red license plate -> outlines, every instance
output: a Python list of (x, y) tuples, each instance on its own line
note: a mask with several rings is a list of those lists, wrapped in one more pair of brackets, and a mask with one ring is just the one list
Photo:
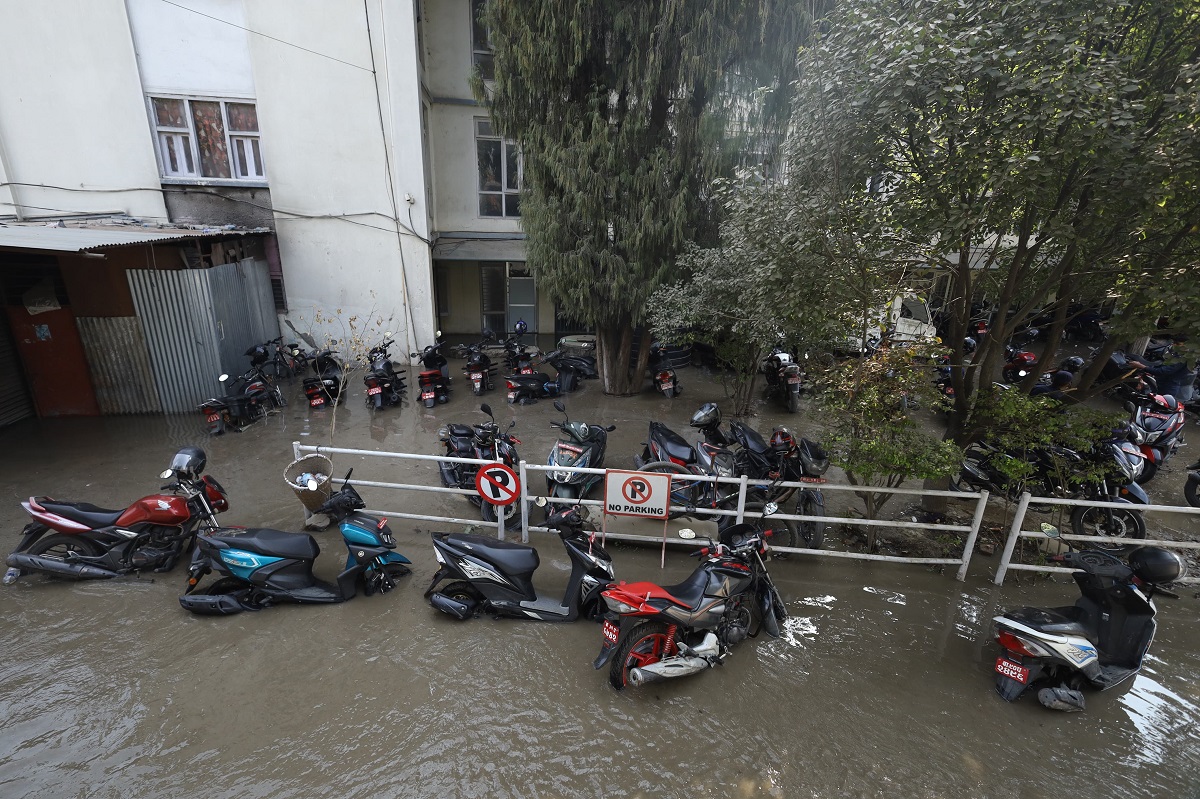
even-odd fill
[(424, 391), (421, 395), (421, 400), (433, 399), (436, 394), (432, 391)]
[(510, 402), (511, 401), (515, 400), (517, 395), (515, 391), (511, 391), (507, 393), (507, 398)]
[(369, 397), (375, 395), (382, 393), (382, 388), (377, 386), (369, 388), (367, 393)]
[(661, 390), (665, 390), (669, 389), (673, 386), (670, 381), (663, 381), (659, 384)]
[(608, 620), (605, 620), (603, 626), (603, 636), (606, 643), (615, 645), (619, 636), (619, 626)]
[(483, 378), (483, 374), (478, 372), (470, 374), (470, 378), (474, 381), (481, 381)]
[(799, 384), (801, 381), (801, 377), (787, 377), (787, 384)]
[(520, 370), (520, 374), (525, 375), (531, 375), (535, 373), (531, 367), (527, 367)]
[(320, 398), (314, 398), (310, 400), (310, 407), (322, 407), (325, 403), (324, 399)]
[(207, 414), (206, 418), (207, 422), (212, 423), (216, 422), (220, 420), (220, 414), (217, 413)]
[(997, 658), (995, 666), (995, 672), (1024, 684), (1028, 683), (1029, 675), (1029, 669), (1008, 659), (1004, 655)]

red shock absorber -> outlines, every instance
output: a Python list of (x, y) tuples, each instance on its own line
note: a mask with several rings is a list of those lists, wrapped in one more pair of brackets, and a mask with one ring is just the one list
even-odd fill
[(663, 657), (669, 657), (679, 653), (675, 644), (675, 640), (677, 629), (677, 625), (671, 624), (666, 633), (666, 644), (664, 650)]

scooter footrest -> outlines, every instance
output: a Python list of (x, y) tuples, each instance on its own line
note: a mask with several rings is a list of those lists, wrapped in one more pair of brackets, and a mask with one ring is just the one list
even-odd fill
[(180, 605), (186, 610), (199, 615), (233, 615), (241, 612), (246, 609), (234, 596), (227, 594), (212, 595), (208, 594), (191, 594), (178, 597)]

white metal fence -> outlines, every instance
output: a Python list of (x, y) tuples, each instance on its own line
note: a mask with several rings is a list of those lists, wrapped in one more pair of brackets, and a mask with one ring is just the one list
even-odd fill
[[(872, 527), (882, 527), (965, 534), (961, 554), (957, 557), (909, 557), (794, 547), (772, 547), (780, 552), (874, 561), (937, 566), (957, 566), (956, 578), (964, 581), (989, 497), (986, 491), (977, 493), (859, 486), (804, 482), (779, 482), (776, 487), (842, 492), (868, 492), (915, 496), (944, 496), (976, 503), (970, 524), (940, 524), (792, 514), (781, 512), (770, 515), (772, 519)], [(522, 460), (519, 464), (520, 495), (515, 505), (504, 512), (497, 506), (496, 532), (500, 539), (506, 538), (506, 527), (514, 523), (507, 518), (516, 514), (520, 516), (521, 541), (527, 541), (530, 531), (544, 532), (548, 529), (530, 523), (529, 506), (540, 495), (530, 491), (530, 475), (553, 470), (603, 475), (607, 470), (532, 464)], [(719, 516), (734, 517), (736, 522), (763, 516), (760, 512), (746, 510), (748, 489), (762, 482), (745, 477), (723, 478), (674, 474), (672, 480), (737, 485), (736, 509), (694, 508), (672, 505), (669, 510), (686, 512), (712, 521)], [(342, 454), (403, 461), (464, 463), (482, 466), (494, 461), (444, 456), (306, 445), (293, 441), (294, 458), (299, 458), (303, 453)], [(358, 486), (422, 492), (476, 496), (475, 489), (446, 488), (438, 485), (388, 482), (355, 477), (352, 482)], [(372, 511), (390, 517), (478, 526), (489, 524), (478, 519), (379, 509)], [(610, 532), (605, 529), (606, 536), (616, 539), (662, 545), (663, 536)], [(603, 512), (603, 501), (586, 499), (579, 502)]]
[[(1200, 515), (1200, 509), (1188, 506), (1132, 505), (1128, 503), (1099, 502), (1088, 500), (1034, 497), (1028, 492), (1021, 494), (994, 580), (997, 585), (1002, 585), (1008, 571), (1019, 571), (1069, 573), (1076, 570), (1038, 564), (1013, 563), (1017, 542), (1021, 539), (1047, 539), (1046, 534), (1040, 530), (1027, 530), (1023, 529), (1030, 505), (1077, 506), (1085, 505), (1091, 507), (1120, 509), (1127, 511)], [(1179, 550), (1200, 550), (1200, 542), (1186, 542), (1146, 538), (1148, 539), (1129, 539), (1130, 545), (1150, 545)], [(1113, 539), (1108, 537), (1082, 536), (1063, 533), (1060, 537), (1065, 540), (1113, 545)], [(1200, 577), (1185, 577), (1177, 582), (1186, 583), (1200, 583)]]

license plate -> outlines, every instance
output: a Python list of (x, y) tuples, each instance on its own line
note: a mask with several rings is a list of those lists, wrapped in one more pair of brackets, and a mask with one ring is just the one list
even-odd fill
[(525, 375), (530, 375), (534, 374), (534, 370), (530, 367), (527, 367), (520, 370), (520, 374)]
[(605, 620), (603, 624), (603, 638), (607, 644), (616, 644), (619, 636), (619, 626), (608, 620)]
[(375, 395), (382, 393), (382, 388), (377, 386), (369, 388), (367, 393), (369, 397)]
[(207, 422), (212, 423), (218, 422), (220, 419), (220, 414), (215, 413), (209, 414), (206, 417)]
[(515, 400), (517, 395), (515, 391), (511, 391), (507, 393), (507, 398), (510, 402), (511, 401)]
[(433, 399), (436, 394), (432, 391), (424, 391), (421, 395), (421, 400)]
[(483, 373), (470, 373), (470, 379), (474, 381), (481, 381), (483, 378)]
[(995, 666), (996, 673), (1000, 674), (1023, 684), (1027, 684), (1029, 677), (1029, 669), (1011, 661), (1003, 656), (997, 658)]
[(798, 377), (787, 377), (787, 384), (798, 384), (801, 382), (801, 378), (797, 376)]
[(323, 407), (325, 403), (324, 399), (320, 397), (310, 399), (310, 407)]
[(661, 390), (666, 390), (672, 387), (670, 381), (663, 381), (659, 384)]

